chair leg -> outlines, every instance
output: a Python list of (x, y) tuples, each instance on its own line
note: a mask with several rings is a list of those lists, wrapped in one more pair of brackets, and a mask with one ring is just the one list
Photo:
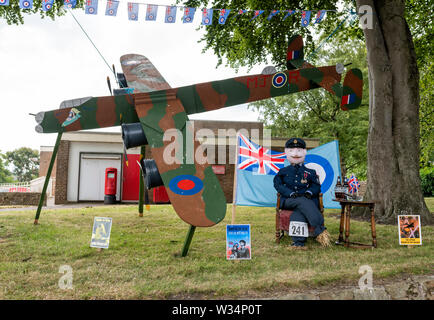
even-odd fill
[(371, 229), (373, 241), (372, 244), (374, 248), (377, 248), (376, 231), (375, 219), (374, 210), (374, 206), (372, 206), (370, 207), (371, 215)]

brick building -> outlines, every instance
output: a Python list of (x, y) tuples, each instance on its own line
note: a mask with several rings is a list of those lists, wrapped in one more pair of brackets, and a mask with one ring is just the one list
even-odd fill
[[(116, 168), (118, 172), (117, 200), (123, 202), (137, 202), (139, 194), (139, 167), (137, 163), (140, 153), (140, 148), (127, 149), (128, 167), (125, 160), (121, 133), (90, 131), (66, 132), (62, 136), (55, 165), (52, 175), (55, 179), (55, 204), (61, 204), (70, 202), (89, 201), (104, 201), (104, 180), (105, 168), (110, 167)], [(213, 168), (220, 182), (228, 203), (232, 203), (233, 181), (237, 130), (262, 145), (263, 133), (263, 124), (258, 122), (219, 121), (195, 120), (192, 123), (196, 138), (203, 143), (209, 159), (215, 157)], [(53, 147), (42, 146), (40, 156), (40, 177), (46, 174)], [(271, 149), (278, 151), (283, 151), (284, 145), (288, 138), (271, 138)], [(305, 139), (308, 149), (319, 146), (319, 139)], [(146, 148), (146, 158), (151, 158), (150, 148)], [(149, 199), (153, 202), (153, 190), (149, 190)]]

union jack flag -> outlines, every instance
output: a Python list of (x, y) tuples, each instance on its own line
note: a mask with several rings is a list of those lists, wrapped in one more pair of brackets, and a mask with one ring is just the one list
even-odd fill
[(238, 169), (243, 170), (251, 171), (257, 174), (264, 175), (276, 175), (280, 169), (284, 167), (284, 162), (286, 157), (286, 153), (277, 152), (267, 149), (253, 142), (246, 137), (240, 134), (238, 138)]
[(352, 194), (356, 193), (359, 190), (360, 186), (360, 185), (357, 179), (354, 175), (351, 175), (350, 179), (348, 180), (349, 192)]

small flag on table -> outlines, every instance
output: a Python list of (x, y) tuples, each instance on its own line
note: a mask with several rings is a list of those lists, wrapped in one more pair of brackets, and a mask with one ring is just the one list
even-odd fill
[(128, 6), (128, 19), (132, 21), (138, 21), (139, 5), (138, 3), (130, 3), (129, 1)]
[(280, 12), (280, 10), (272, 10), (270, 14), (267, 18), (267, 20), (268, 20), (270, 21), (274, 16)]
[(165, 23), (174, 23), (176, 19), (176, 13), (177, 7), (175, 6), (166, 6), (166, 12), (165, 19)]
[(97, 14), (98, 4), (98, 0), (86, 0), (85, 13), (86, 14), (96, 15)]
[(303, 27), (307, 27), (309, 24), (310, 23), (311, 11), (302, 11), (302, 14), (301, 23)]
[(342, 98), (341, 102), (341, 106), (342, 106), (353, 103), (356, 101), (356, 95), (354, 94), (347, 94), (349, 95), (344, 95)]
[(212, 23), (213, 9), (209, 9), (205, 8), (202, 11), (202, 24), (205, 25), (211, 25)]
[(152, 5), (148, 4), (147, 6), (147, 10), (146, 19), (148, 21), (156, 21), (158, 6), (156, 5)]
[(119, 4), (119, 1), (112, 0), (108, 0), (106, 6), (106, 10), (105, 15), (110, 16), (116, 16)]
[(231, 10), (229, 9), (222, 9), (220, 10), (219, 19), (219, 24), (225, 24), (226, 21)]
[(185, 7), (184, 10), (183, 23), (192, 23), (196, 9), (197, 8), (189, 7)]
[(51, 9), (53, 5), (54, 0), (42, 0), (42, 10), (46, 12), (50, 10), (51, 10)]
[(20, 0), (19, 3), (19, 7), (22, 9), (32, 9), (33, 7), (33, 0)]
[(323, 19), (326, 13), (326, 10), (319, 10), (317, 13), (315, 20), (314, 24), (315, 23), (316, 24), (320, 23)]
[(354, 174), (353, 174), (348, 181), (349, 191), (352, 194), (357, 193), (360, 187), (360, 184)]

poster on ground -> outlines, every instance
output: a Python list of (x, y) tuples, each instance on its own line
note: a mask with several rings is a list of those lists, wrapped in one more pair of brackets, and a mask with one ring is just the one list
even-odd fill
[(399, 241), (399, 245), (422, 245), (422, 237), (421, 230), (420, 215), (398, 215)]
[(226, 230), (226, 252), (227, 260), (238, 260), (251, 259), (251, 238), (250, 227), (249, 223), (244, 225), (227, 225)]
[(91, 242), (90, 247), (108, 249), (109, 245), (110, 237), (112, 222), (112, 218), (102, 217), (95, 217), (93, 226)]

